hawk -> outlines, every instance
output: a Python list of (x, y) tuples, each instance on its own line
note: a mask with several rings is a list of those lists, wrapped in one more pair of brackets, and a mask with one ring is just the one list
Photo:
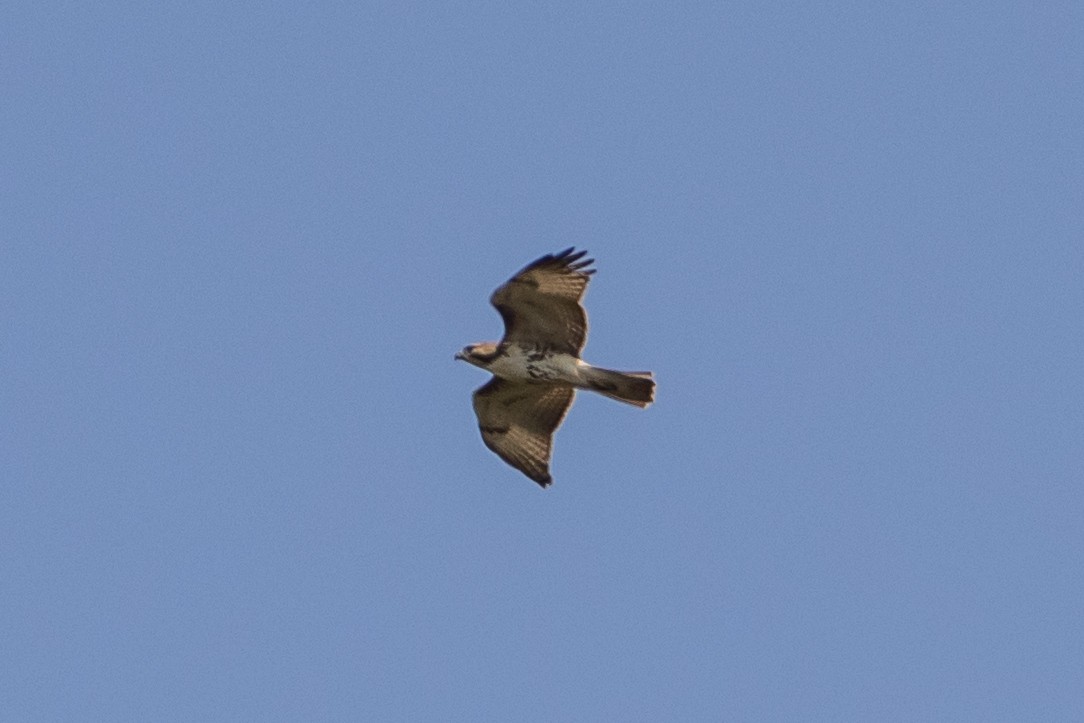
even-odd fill
[(643, 409), (654, 401), (655, 383), (650, 372), (620, 372), (591, 366), (579, 358), (587, 337), (587, 313), (580, 303), (591, 276), (593, 259), (580, 260), (588, 253), (570, 248), (559, 253), (546, 255), (524, 268), (493, 293), (490, 299), (504, 321), (505, 333), (501, 341), (467, 345), (455, 357), (493, 373), (493, 378), (473, 393), (473, 404), (485, 446), (544, 488), (553, 482), (549, 469), (553, 436), (572, 404), (576, 388), (590, 390)]

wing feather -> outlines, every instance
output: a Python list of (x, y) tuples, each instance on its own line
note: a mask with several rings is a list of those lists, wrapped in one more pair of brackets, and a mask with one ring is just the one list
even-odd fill
[(549, 471), (553, 435), (563, 420), (573, 401), (574, 391), (571, 387), (542, 385), (520, 384), (495, 377), (473, 394), (473, 402), (484, 444), (506, 462), (543, 487), (547, 486), (553, 481)]
[(581, 302), (594, 269), (589, 268), (594, 259), (583, 259), (587, 252), (569, 248), (557, 254), (546, 255), (524, 268), (493, 293), (491, 302), (501, 314), (505, 325), (504, 342), (519, 342), (548, 347), (554, 350), (578, 356), (586, 341), (588, 326), (586, 312)]

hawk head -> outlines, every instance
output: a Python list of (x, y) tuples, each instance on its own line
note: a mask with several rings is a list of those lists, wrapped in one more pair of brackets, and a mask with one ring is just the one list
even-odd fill
[(468, 345), (459, 352), (455, 354), (455, 359), (463, 360), (473, 365), (485, 368), (500, 354), (499, 345), (495, 342), (484, 342), (482, 343)]

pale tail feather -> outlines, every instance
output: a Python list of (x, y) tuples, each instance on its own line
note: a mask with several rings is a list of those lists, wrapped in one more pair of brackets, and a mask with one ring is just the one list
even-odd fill
[(652, 372), (621, 372), (595, 367), (585, 367), (580, 370), (586, 382), (585, 387), (616, 400), (643, 408), (647, 406), (654, 401), (655, 382), (651, 378)]

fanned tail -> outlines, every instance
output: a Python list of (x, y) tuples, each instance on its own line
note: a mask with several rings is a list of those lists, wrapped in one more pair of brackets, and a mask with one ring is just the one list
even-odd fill
[(585, 387), (611, 398), (622, 402), (644, 408), (654, 401), (655, 383), (652, 378), (652, 372), (623, 372), (588, 366), (580, 370), (586, 382)]

